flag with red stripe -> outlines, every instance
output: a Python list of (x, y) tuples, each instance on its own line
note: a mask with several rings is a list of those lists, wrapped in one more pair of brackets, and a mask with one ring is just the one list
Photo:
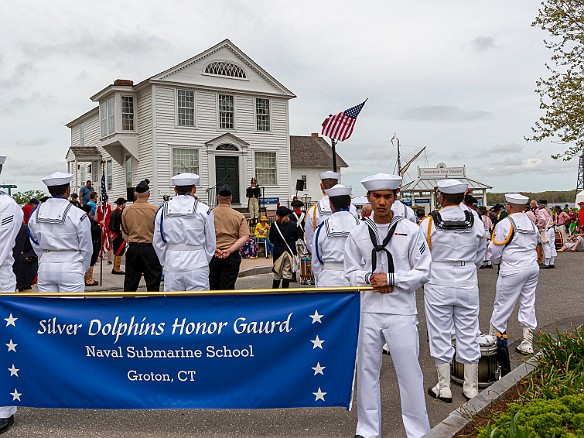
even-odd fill
[(343, 141), (349, 138), (353, 131), (356, 120), (366, 101), (337, 114), (329, 116), (323, 123), (322, 135), (338, 141)]

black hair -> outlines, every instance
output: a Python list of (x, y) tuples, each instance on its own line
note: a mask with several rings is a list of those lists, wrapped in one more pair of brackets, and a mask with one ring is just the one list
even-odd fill
[(65, 184), (52, 186), (48, 186), (47, 188), (51, 196), (63, 196), (66, 192), (70, 185), (69, 183)]
[(183, 186), (176, 186), (176, 191), (177, 195), (181, 195), (190, 194), (192, 191), (194, 185), (187, 185)]
[(329, 200), (336, 210), (338, 210), (349, 207), (351, 202), (351, 199), (349, 195), (342, 195), (338, 196), (333, 196), (329, 197)]
[(465, 197), (465, 193), (448, 194), (441, 192), (441, 194), (444, 198), (445, 200), (445, 204), (451, 205), (454, 204), (458, 204), (462, 203)]

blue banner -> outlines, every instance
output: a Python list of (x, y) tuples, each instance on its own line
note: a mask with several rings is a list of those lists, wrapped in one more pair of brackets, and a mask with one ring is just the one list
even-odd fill
[(0, 352), (0, 406), (24, 406), (44, 408), (106, 408), (110, 409), (183, 408), (222, 409), (350, 406), (359, 321), (359, 293), (293, 293), (289, 294), (102, 298), (65, 298), (0, 296)]

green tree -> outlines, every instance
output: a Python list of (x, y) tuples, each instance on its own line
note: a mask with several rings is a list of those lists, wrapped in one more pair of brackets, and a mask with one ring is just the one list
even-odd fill
[(552, 51), (551, 63), (545, 65), (550, 74), (549, 78), (540, 78), (536, 83), (536, 91), (540, 98), (540, 108), (546, 113), (532, 126), (533, 136), (526, 140), (541, 141), (547, 138), (556, 138), (568, 148), (562, 153), (551, 155), (554, 160), (561, 157), (567, 161), (584, 151), (584, 2), (580, 0), (545, 0), (540, 4), (539, 14), (531, 25), (548, 32), (553, 39), (544, 41), (545, 46)]
[(39, 190), (27, 190), (29, 191), (22, 192), (18, 192), (13, 194), (13, 198), (18, 204), (22, 205), (28, 202), (31, 198), (35, 198), (38, 200), (43, 197), (46, 196), (44, 192)]

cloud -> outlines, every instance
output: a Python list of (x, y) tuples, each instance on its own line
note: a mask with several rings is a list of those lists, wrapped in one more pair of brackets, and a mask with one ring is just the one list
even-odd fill
[(405, 120), (409, 120), (433, 122), (446, 122), (453, 123), (468, 122), (478, 120), (485, 120), (491, 118), (493, 114), (487, 111), (475, 110), (476, 111), (463, 110), (456, 106), (448, 105), (438, 105), (436, 106), (423, 106), (410, 109), (402, 113), (398, 118)]
[(18, 146), (41, 146), (45, 145), (49, 143), (49, 139), (47, 138), (38, 138), (34, 139), (22, 140), (17, 140), (13, 143)]
[(482, 36), (478, 36), (473, 39), (471, 44), (473, 49), (473, 52), (477, 53), (486, 52), (497, 47), (495, 43), (495, 39), (492, 37)]
[(24, 82), (28, 74), (35, 71), (32, 61), (26, 61), (18, 64), (10, 76), (6, 78), (0, 80), (0, 89), (10, 89), (20, 85)]
[(522, 152), (524, 145), (516, 143), (508, 143), (506, 144), (500, 144), (490, 147), (484, 148), (477, 152), (473, 157), (483, 157), (488, 156), (492, 154), (504, 153), (505, 154), (518, 154)]
[(551, 159), (545, 159), (534, 157), (523, 158), (519, 157), (510, 159), (506, 156), (505, 159), (483, 166), (482, 171), (489, 176), (507, 176), (511, 174), (517, 175), (524, 174), (532, 176), (535, 174), (558, 174), (565, 173), (566, 167), (563, 162), (559, 162)]
[(30, 96), (24, 97), (20, 97), (14, 98), (9, 101), (2, 103), (0, 101), (0, 111), (7, 111), (12, 114), (16, 113), (24, 109), (30, 105), (34, 105), (38, 110), (38, 107), (44, 107), (56, 104), (57, 100), (55, 96), (49, 95), (43, 95), (38, 91), (34, 91)]

